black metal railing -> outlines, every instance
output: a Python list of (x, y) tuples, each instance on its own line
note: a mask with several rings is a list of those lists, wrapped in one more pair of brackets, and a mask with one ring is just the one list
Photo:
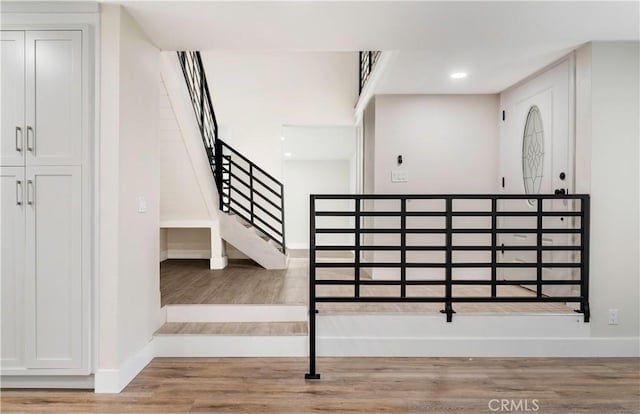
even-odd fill
[(273, 240), (282, 251), (286, 252), (284, 217), (284, 188), (282, 183), (219, 138), (216, 152), (222, 155), (222, 193), (221, 202), (223, 211), (232, 212), (239, 216)]
[[(447, 322), (453, 321), (453, 303), (551, 302), (578, 303), (585, 322), (589, 321), (589, 214), (590, 199), (588, 195), (310, 195), (310, 257), (309, 270), (310, 370), (305, 378), (318, 379), (315, 367), (316, 349), (316, 304), (324, 302), (345, 303), (442, 303)], [(318, 260), (318, 252), (353, 252), (353, 260)], [(466, 295), (455, 289), (464, 286), (486, 287), (485, 295)], [(519, 287), (517, 295), (511, 291), (504, 295), (501, 290)], [(394, 290), (381, 294), (381, 288)], [(328, 274), (317, 274), (328, 268)]]
[(234, 213), (259, 230), (270, 239), (285, 253), (286, 249), (284, 230), (284, 189), (282, 183), (219, 138), (217, 122), (211, 99), (210, 92), (200, 52), (196, 51), (179, 51), (178, 56), (211, 169), (219, 196), (219, 207), (221, 211)]
[(379, 51), (360, 51), (359, 54), (359, 93), (361, 93), (365, 86), (380, 56), (381, 52)]

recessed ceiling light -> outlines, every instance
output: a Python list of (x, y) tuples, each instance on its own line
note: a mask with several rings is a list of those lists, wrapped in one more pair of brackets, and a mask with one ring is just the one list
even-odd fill
[(281, 140), (284, 141), (285, 139), (285, 137), (283, 136), (281, 136)]
[(469, 75), (465, 72), (457, 72), (450, 74), (450, 76), (453, 79), (462, 79), (467, 77)]
[(291, 157), (293, 155), (289, 152), (287, 152), (283, 154), (285, 155), (283, 156), (287, 157)]

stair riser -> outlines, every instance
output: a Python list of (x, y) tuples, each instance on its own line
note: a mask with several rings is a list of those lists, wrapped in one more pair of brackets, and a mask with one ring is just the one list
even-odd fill
[(304, 321), (308, 321), (308, 311), (306, 305), (205, 305), (192, 304), (194, 305), (167, 305), (163, 308), (166, 313), (166, 322), (283, 322)]

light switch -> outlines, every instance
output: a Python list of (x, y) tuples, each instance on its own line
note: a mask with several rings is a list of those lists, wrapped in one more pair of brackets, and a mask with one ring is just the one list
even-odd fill
[(147, 202), (144, 196), (140, 196), (139, 198), (138, 196), (138, 213), (145, 213), (147, 210)]
[(391, 181), (394, 182), (408, 182), (408, 171), (406, 170), (392, 170), (391, 175)]

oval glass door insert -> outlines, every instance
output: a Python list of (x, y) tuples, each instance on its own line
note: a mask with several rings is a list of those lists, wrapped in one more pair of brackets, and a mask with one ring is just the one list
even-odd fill
[(539, 108), (535, 105), (530, 108), (528, 113), (524, 129), (522, 151), (522, 169), (525, 192), (527, 194), (538, 194), (540, 191), (543, 177), (544, 157), (544, 134), (542, 121)]

